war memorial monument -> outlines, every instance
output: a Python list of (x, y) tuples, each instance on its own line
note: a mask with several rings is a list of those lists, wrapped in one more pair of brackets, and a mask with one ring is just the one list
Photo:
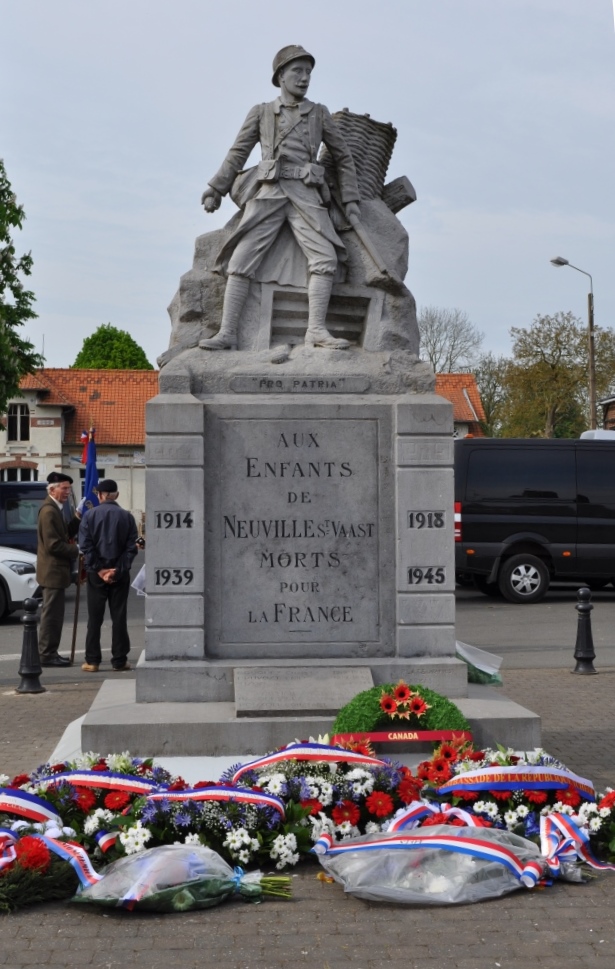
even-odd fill
[[(276, 100), (252, 107), (225, 159), (201, 196), (204, 210), (213, 213), (228, 194), (238, 209), (225, 227), (197, 238), (193, 268), (184, 275), (169, 308), (172, 326), (169, 349), (160, 357), (160, 394), (147, 405), (147, 560), (146, 645), (134, 682), (105, 683), (83, 726), (82, 749), (130, 749), (135, 754), (261, 754), (283, 743), (327, 732), (337, 711), (356, 693), (375, 684), (404, 680), (432, 688), (454, 699), (478, 731), (478, 743), (497, 737), (528, 749), (539, 741), (539, 719), (506, 700), (469, 698), (466, 666), (455, 657), (452, 412), (449, 402), (434, 394), (434, 371), (420, 359), (415, 300), (403, 282), (408, 266), (408, 236), (396, 214), (417, 198), (407, 177), (385, 180), (397, 133), (393, 126), (345, 109), (334, 113), (306, 98), (315, 58), (300, 46), (281, 49), (272, 63)], [(253, 168), (243, 168), (257, 143), (263, 159)]]

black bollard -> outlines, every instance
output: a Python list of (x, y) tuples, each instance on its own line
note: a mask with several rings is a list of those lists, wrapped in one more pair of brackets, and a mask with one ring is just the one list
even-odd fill
[(595, 657), (591, 624), (591, 612), (593, 608), (590, 589), (582, 586), (577, 593), (577, 603), (576, 608), (578, 615), (577, 637), (575, 646), (574, 657), (577, 662), (573, 673), (584, 674), (598, 674), (593, 665)]
[(46, 688), (40, 684), (39, 678), (42, 673), (38, 648), (38, 639), (37, 630), (38, 618), (37, 614), (38, 608), (38, 601), (30, 597), (24, 601), (25, 614), (22, 620), (24, 627), (20, 665), (18, 673), (21, 678), (19, 685), (15, 692), (21, 694), (32, 694), (46, 692)]

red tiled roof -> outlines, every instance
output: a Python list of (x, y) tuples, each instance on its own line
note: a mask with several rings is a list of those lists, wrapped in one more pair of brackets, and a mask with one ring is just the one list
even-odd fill
[(473, 423), (485, 420), (485, 415), (474, 375), (467, 373), (456, 373), (452, 374), (436, 374), (436, 393), (448, 399), (453, 405), (453, 414), (455, 422)]
[(43, 405), (56, 404), (70, 409), (65, 414), (65, 434), (64, 441), (66, 445), (80, 444), (81, 432), (92, 426), (96, 429), (96, 441), (99, 446), (145, 446), (145, 403), (158, 394), (158, 372), (135, 370), (89, 370), (44, 368), (22, 379), (20, 389), (44, 394), (38, 402)]

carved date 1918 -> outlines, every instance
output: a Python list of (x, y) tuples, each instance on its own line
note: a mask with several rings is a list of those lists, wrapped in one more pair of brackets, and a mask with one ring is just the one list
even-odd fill
[(445, 583), (445, 567), (425, 566), (423, 567), (413, 567), (408, 569), (408, 584), (417, 585), (422, 583), (439, 585)]
[(440, 528), (444, 527), (445, 521), (445, 513), (438, 511), (414, 511), (408, 513), (408, 528), (414, 528), (418, 529), (427, 528)]

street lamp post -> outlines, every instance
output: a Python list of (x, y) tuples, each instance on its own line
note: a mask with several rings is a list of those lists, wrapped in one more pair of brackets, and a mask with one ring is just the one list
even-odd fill
[(594, 322), (594, 311), (593, 282), (591, 274), (569, 263), (568, 260), (562, 257), (556, 257), (550, 260), (551, 264), (557, 267), (566, 266), (576, 270), (589, 277), (590, 283), (590, 291), (588, 294), (588, 343), (589, 391), (590, 415), (590, 429), (594, 430), (596, 427), (596, 386), (595, 363)]

